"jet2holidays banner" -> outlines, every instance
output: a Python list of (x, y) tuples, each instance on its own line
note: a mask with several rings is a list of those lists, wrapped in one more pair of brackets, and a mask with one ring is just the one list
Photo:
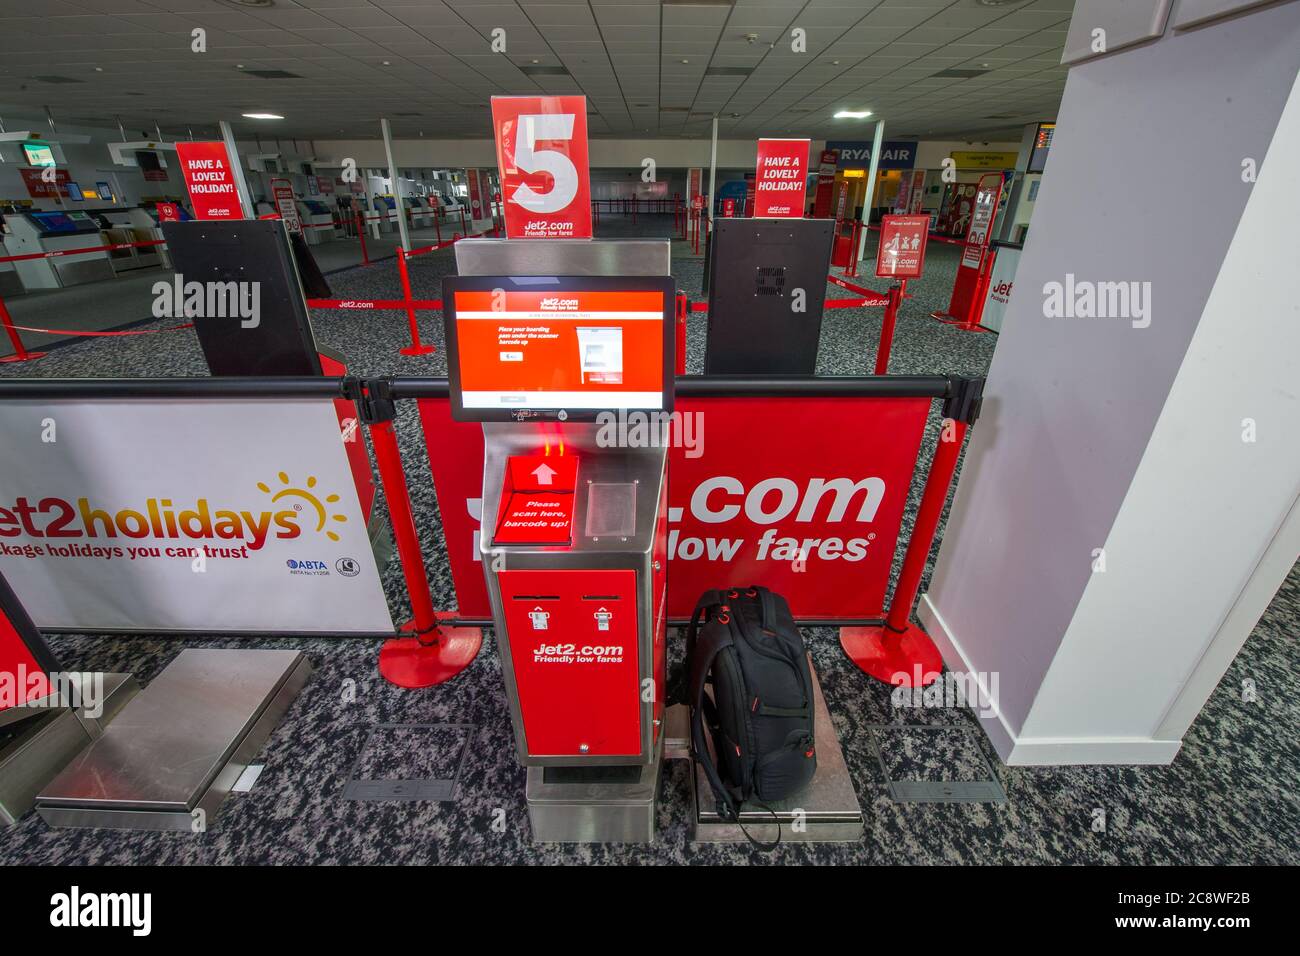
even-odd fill
[(343, 430), (332, 401), (55, 401), (13, 401), (0, 405), (0, 446), (7, 450), (0, 474), (0, 568), (36, 625), (43, 629), (351, 633), (392, 633), (393, 628), (343, 441), (364, 439), (354, 430)]

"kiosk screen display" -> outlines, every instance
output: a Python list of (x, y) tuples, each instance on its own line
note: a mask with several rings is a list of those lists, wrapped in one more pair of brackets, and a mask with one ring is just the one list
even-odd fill
[(47, 232), (73, 232), (76, 228), (72, 220), (66, 214), (54, 212), (35, 212), (30, 214), (31, 218), (35, 221)]
[(674, 281), (664, 277), (450, 277), (444, 280), (444, 303), (453, 417), (463, 421), (504, 421), (534, 418), (593, 420), (598, 412), (610, 410), (672, 411)]

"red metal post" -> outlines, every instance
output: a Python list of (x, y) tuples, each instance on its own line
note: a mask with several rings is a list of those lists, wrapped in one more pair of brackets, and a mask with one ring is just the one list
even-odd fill
[(898, 583), (895, 589), (886, 621), (887, 626), (896, 632), (902, 632), (907, 626), (928, 556), (932, 546), (949, 488), (954, 474), (968, 426), (963, 422), (946, 418), (941, 427), (941, 435), (925, 486)]
[(448, 681), (470, 664), (481, 646), (482, 634), (477, 628), (440, 628), (433, 606), (393, 421), (389, 420), (369, 423), (371, 440), (414, 617), (401, 629), (416, 636), (389, 640), (382, 647), (379, 658), (379, 673), (392, 683), (409, 688), (429, 687)]
[(436, 213), (434, 219), (435, 224), (436, 242), (440, 246), (442, 242), (440, 226), (440, 218)]
[(897, 313), (901, 299), (901, 288), (893, 285), (886, 293), (889, 299), (884, 312), (874, 374), (879, 375), (886, 375), (896, 326)]
[(399, 247), (396, 255), (403, 292), (404, 301), (407, 314), (412, 344), (399, 350), (400, 354), (413, 356), (428, 354), (437, 350), (434, 346), (421, 343), (414, 305), (406, 253), (403, 249)]
[(465, 237), (469, 235), (465, 211), (463, 205), (460, 210), (460, 214), (462, 222), (462, 230), (461, 235)]
[(966, 422), (946, 418), (941, 427), (940, 441), (929, 472), (901, 571), (884, 625), (840, 629), (841, 646), (857, 666), (869, 675), (888, 684), (906, 686), (925, 686), (939, 677), (943, 666), (942, 655), (923, 629), (910, 623), (911, 613), (968, 427)]
[(392, 421), (381, 421), (370, 425), (370, 435), (389, 513), (389, 517), (414, 615), (414, 629), (417, 634), (424, 634), (435, 630), (437, 624), (415, 523), (409, 500), (409, 492), (403, 468), (397, 439)]
[(0, 364), (6, 364), (34, 360), (44, 357), (48, 353), (40, 352), (28, 352), (23, 344), (17, 331), (13, 326), (12, 319), (2, 298), (0, 298), (0, 324), (3, 324), (14, 349), (14, 355), (0, 357)]
[(675, 371), (677, 375), (686, 375), (687, 325), (689, 306), (689, 300), (684, 292), (678, 292), (676, 298), (676, 354)]
[(357, 215), (358, 236), (360, 240), (362, 256), (363, 256), (363, 265), (369, 265), (368, 253), (366, 244), (365, 233), (366, 228), (362, 211), (358, 208)]

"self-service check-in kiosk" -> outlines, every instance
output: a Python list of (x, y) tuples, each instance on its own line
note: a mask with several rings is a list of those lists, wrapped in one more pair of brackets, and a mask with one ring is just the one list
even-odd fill
[[(105, 240), (109, 244), (120, 244), (124, 245), (149, 242), (162, 239), (158, 220), (146, 209), (139, 207), (96, 210), (90, 213), (98, 221)], [(131, 246), (109, 252), (110, 260), (115, 272), (170, 265), (161, 246)]]
[(32, 211), (6, 215), (5, 220), (7, 231), (4, 244), (8, 254), (14, 256), (55, 253), (48, 258), (15, 261), (14, 268), (26, 290), (50, 289), (113, 278), (115, 273), (107, 252), (101, 251), (68, 254), (68, 250), (94, 248), (102, 245), (100, 223), (88, 213), (73, 211)]
[[(666, 664), (666, 446), (629, 447), (615, 439), (602, 414), (670, 413), (673, 400), (673, 280), (665, 275), (522, 275), (566, 262), (563, 242), (509, 250), (502, 241), (483, 240), (484, 245), (457, 252), (462, 273), (494, 263), (515, 273), (450, 277), (444, 284), (452, 413), (458, 420), (481, 422), (484, 431), (483, 526), (480, 545), (520, 764), (527, 767), (527, 803), (535, 842), (650, 842), (654, 835), (656, 797), (663, 749)], [(582, 243), (567, 265), (594, 271), (645, 250), (667, 270), (667, 243), (595, 243)]]
[(320, 227), (333, 225), (334, 218), (328, 205), (322, 200), (297, 200), (299, 218), (303, 225), (303, 236), (308, 245), (318, 245), (335, 237), (334, 230)]

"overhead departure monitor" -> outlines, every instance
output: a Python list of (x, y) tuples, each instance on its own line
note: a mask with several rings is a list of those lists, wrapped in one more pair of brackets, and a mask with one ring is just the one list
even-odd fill
[(671, 411), (673, 402), (673, 318), (675, 283), (670, 277), (547, 276), (475, 277), (445, 277), (443, 293), (452, 413), (457, 420), (482, 422), (545, 419), (593, 421), (600, 411)]
[(42, 143), (24, 143), (23, 148), (28, 164), (35, 167), (48, 167), (57, 165), (50, 145)]

